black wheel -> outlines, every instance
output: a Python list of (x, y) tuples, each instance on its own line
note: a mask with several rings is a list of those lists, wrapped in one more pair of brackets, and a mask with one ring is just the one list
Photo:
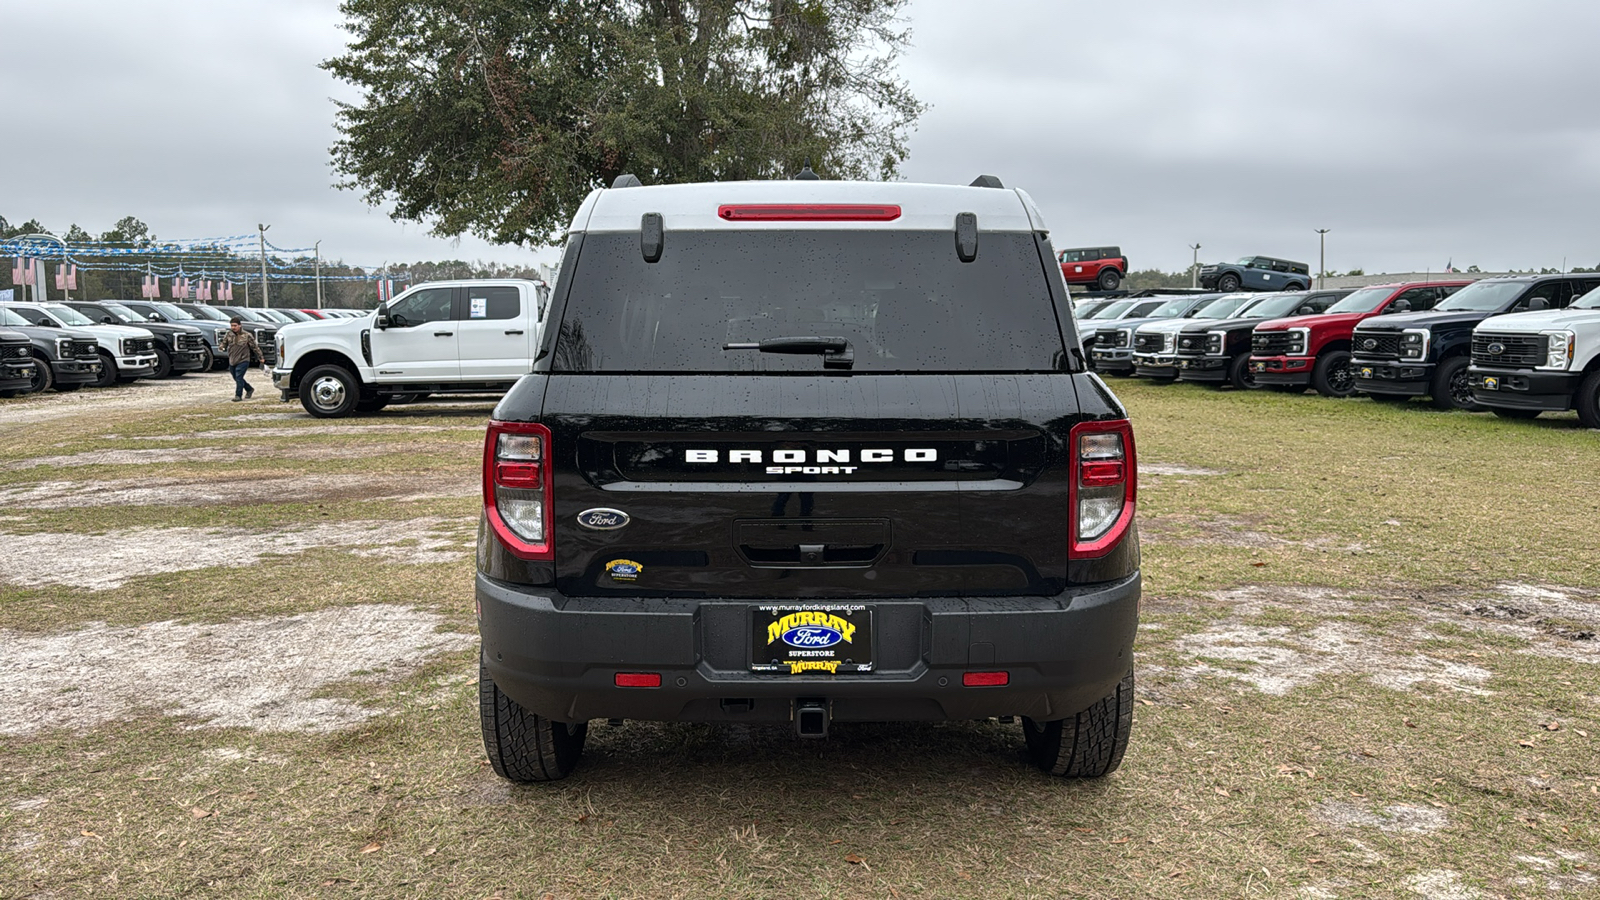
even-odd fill
[(1600, 428), (1600, 370), (1589, 374), (1582, 380), (1574, 397), (1574, 403), (1580, 422), (1584, 427), (1592, 429)]
[(1519, 409), (1495, 407), (1490, 410), (1497, 416), (1503, 418), (1517, 420), (1530, 420), (1539, 416), (1541, 411), (1537, 410)]
[(386, 407), (391, 402), (391, 398), (387, 396), (380, 396), (369, 399), (363, 399), (358, 401), (355, 407), (355, 411), (359, 413), (371, 413), (379, 411)]
[(1252, 390), (1260, 387), (1250, 367), (1250, 357), (1248, 353), (1240, 353), (1230, 362), (1227, 375), (1228, 384), (1238, 390)]
[(1101, 270), (1097, 278), (1097, 285), (1100, 291), (1113, 291), (1118, 288), (1122, 279), (1121, 273), (1114, 269), (1107, 268)]
[(31, 380), (30, 391), (36, 393), (48, 390), (55, 386), (55, 377), (49, 361), (36, 354), (34, 358), (34, 374)]
[(1116, 771), (1122, 760), (1130, 738), (1134, 695), (1134, 675), (1130, 670), (1112, 694), (1074, 716), (1063, 720), (1040, 722), (1024, 717), (1022, 723), (1029, 756), (1040, 769), (1052, 775), (1076, 778), (1098, 778)]
[(1306, 290), (1306, 287), (1300, 284), (1290, 282), (1292, 283), (1286, 283), (1280, 290), (1284, 292), (1301, 291)]
[(90, 383), (95, 387), (100, 388), (110, 387), (118, 382), (116, 360), (107, 352), (103, 350), (100, 353), (101, 369), (96, 380)]
[(1239, 278), (1236, 274), (1228, 273), (1223, 275), (1218, 279), (1217, 286), (1218, 291), (1225, 293), (1233, 292), (1238, 290), (1241, 283)]
[(1284, 384), (1267, 384), (1266, 386), (1269, 390), (1280, 393), (1291, 394), (1303, 394), (1306, 388), (1302, 385)]
[(587, 732), (587, 723), (561, 723), (530, 713), (497, 688), (480, 658), (480, 719), (486, 753), (496, 773), (510, 781), (525, 783), (553, 781), (566, 777), (576, 766), (581, 756)]
[(172, 362), (170, 354), (164, 349), (159, 346), (155, 348), (155, 352), (157, 359), (155, 370), (151, 377), (158, 379), (164, 379), (172, 376)]
[(299, 395), (303, 408), (315, 418), (337, 418), (347, 416), (354, 412), (359, 401), (359, 385), (356, 378), (349, 370), (337, 365), (324, 365), (311, 369), (300, 380)]
[(1350, 396), (1354, 392), (1355, 379), (1351, 364), (1351, 354), (1346, 351), (1331, 351), (1323, 354), (1317, 359), (1312, 371), (1312, 385), (1317, 392), (1324, 397), (1341, 398)]
[(202, 365), (198, 371), (204, 372), (208, 372), (215, 368), (217, 360), (208, 346), (202, 345)]
[(1469, 370), (1470, 358), (1463, 356), (1447, 358), (1438, 365), (1430, 385), (1430, 402), (1436, 409), (1445, 410), (1459, 409), (1469, 411), (1478, 411), (1483, 408), (1471, 394)]

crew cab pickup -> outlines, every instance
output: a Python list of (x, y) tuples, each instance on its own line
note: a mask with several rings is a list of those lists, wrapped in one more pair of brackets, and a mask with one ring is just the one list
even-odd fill
[(825, 738), (832, 722), (975, 720), (1019, 716), (1031, 761), (1053, 775), (1096, 778), (1118, 768), (1131, 728), (1133, 653), (1140, 585), (1133, 434), (1124, 408), (1073, 352), (1079, 342), (1042, 217), (1027, 195), (985, 175), (972, 186), (806, 180), (650, 186), (624, 175), (615, 187), (590, 194), (573, 220), (537, 362), (497, 406), (486, 435), (476, 593), (482, 644), (479, 715), (488, 758), (498, 774), (520, 782), (562, 778), (578, 763), (589, 719), (791, 724), (799, 738)]
[(1246, 291), (1291, 291), (1306, 290), (1310, 284), (1309, 266), (1305, 263), (1263, 256), (1249, 256), (1232, 263), (1213, 264), (1201, 267), (1197, 277), (1202, 288), (1224, 292)]
[(1477, 281), (1452, 294), (1431, 311), (1384, 316), (1361, 323), (1354, 331), (1352, 346), (1355, 389), (1378, 400), (1403, 401), (1416, 396), (1428, 396), (1436, 409), (1481, 410), (1472, 393), (1468, 374), (1473, 327), (1494, 316), (1517, 312), (1561, 309), (1600, 284), (1600, 274), (1565, 274), (1561, 275), (1499, 277)]
[(206, 369), (211, 360), (202, 331), (198, 328), (187, 325), (153, 321), (113, 299), (90, 302), (67, 301), (69, 305), (91, 319), (106, 324), (119, 324), (140, 327), (150, 332), (155, 338), (154, 352), (157, 358), (153, 378), (164, 378)]
[(1257, 382), (1282, 392), (1303, 393), (1308, 385), (1325, 397), (1349, 397), (1355, 389), (1355, 376), (1351, 366), (1351, 340), (1357, 324), (1376, 316), (1431, 309), (1445, 297), (1471, 282), (1458, 280), (1420, 283), (1402, 283), (1372, 286), (1351, 292), (1320, 315), (1268, 320), (1253, 329), (1250, 368)]
[(128, 381), (153, 376), (156, 367), (155, 338), (151, 332), (141, 327), (119, 325), (97, 324), (80, 312), (60, 302), (12, 303), (9, 308), (39, 327), (65, 329), (69, 328), (92, 335), (98, 343), (101, 364), (94, 386), (105, 387), (120, 381)]
[(1116, 291), (1128, 271), (1128, 261), (1119, 247), (1103, 247), (1063, 249), (1056, 255), (1064, 278), (1069, 285), (1080, 284), (1094, 285), (1097, 291)]
[(1544, 411), (1576, 410), (1580, 423), (1588, 429), (1600, 429), (1600, 288), (1589, 291), (1564, 310), (1530, 311), (1492, 317), (1481, 322), (1472, 333), (1469, 382), (1475, 401), (1499, 415), (1514, 418), (1532, 418)]
[(1138, 327), (1151, 322), (1201, 315), (1204, 308), (1222, 295), (1214, 294), (1195, 294), (1161, 299), (1161, 304), (1142, 316), (1119, 318), (1108, 323), (1094, 322), (1084, 323), (1095, 332), (1090, 359), (1096, 372), (1115, 375), (1130, 375), (1134, 373), (1132, 338)]
[(1223, 295), (1207, 305), (1192, 319), (1170, 319), (1157, 321), (1136, 327), (1131, 337), (1134, 374), (1160, 381), (1174, 381), (1178, 375), (1176, 347), (1178, 333), (1193, 321), (1233, 317), (1265, 299), (1264, 295), (1241, 292)]
[(503, 393), (532, 368), (539, 343), (544, 310), (535, 281), (509, 279), (429, 282), (417, 285), (368, 314), (284, 325), (277, 332), (273, 382), (285, 401), (297, 396), (309, 414), (325, 419), (375, 411), (395, 400), (419, 394), (448, 393)]
[(1240, 311), (1231, 319), (1208, 319), (1185, 325), (1177, 332), (1175, 352), (1178, 381), (1227, 384), (1236, 389), (1258, 388), (1249, 365), (1253, 327), (1265, 320), (1321, 313), (1352, 290), (1285, 293), (1265, 299)]
[(99, 379), (103, 363), (99, 354), (99, 344), (94, 336), (77, 330), (35, 325), (15, 311), (0, 305), (0, 326), (29, 339), (34, 368), (28, 392), (40, 392), (52, 389), (62, 393), (74, 391)]

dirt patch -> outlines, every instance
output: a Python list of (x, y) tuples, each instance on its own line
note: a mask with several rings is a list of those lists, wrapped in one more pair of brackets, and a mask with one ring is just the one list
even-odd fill
[(1483, 896), (1481, 892), (1465, 883), (1459, 873), (1444, 869), (1435, 869), (1408, 877), (1404, 883), (1405, 888), (1413, 894), (1431, 900), (1478, 900)]
[(1518, 583), (1501, 583), (1485, 594), (1476, 594), (1442, 603), (1422, 613), (1430, 618), (1526, 639), (1531, 643), (1527, 652), (1582, 662), (1600, 663), (1600, 600), (1593, 591)]
[(1216, 476), (1227, 475), (1225, 471), (1176, 464), (1141, 462), (1137, 465), (1140, 476)]
[(443, 617), (413, 608), (375, 604), (321, 610), (291, 617), (195, 625), (161, 622), (134, 627), (90, 626), (81, 630), (45, 636), (0, 632), (0, 693), (8, 699), (0, 708), (0, 735), (27, 735), (46, 728), (88, 729), (149, 710), (196, 719), (195, 727), (246, 727), (269, 731), (329, 731), (355, 724), (382, 712), (347, 700), (315, 696), (330, 685), (358, 676), (374, 677), (369, 670), (381, 664), (385, 680), (402, 677), (432, 655), (472, 646), (471, 635), (437, 631)]
[(202, 506), (248, 502), (379, 500), (413, 501), (473, 496), (479, 489), (478, 477), (458, 475), (428, 478), (426, 490), (418, 490), (419, 485), (379, 474), (353, 474), (247, 478), (226, 477), (209, 479), (198, 485), (192, 479), (164, 478), (78, 482), (52, 481), (14, 488), (0, 488), (0, 508), (58, 509), (103, 506)]
[[(81, 452), (76, 454), (25, 459), (5, 464), (4, 469), (23, 470), (46, 466), (69, 467), (112, 465), (144, 465), (174, 463), (223, 463), (257, 459), (295, 460), (365, 459), (376, 456), (418, 452), (417, 443), (381, 442), (343, 446), (237, 447), (228, 449), (213, 447), (136, 450), (102, 450)], [(446, 446), (459, 445), (453, 442)]]
[(1519, 887), (1536, 889), (1540, 888), (1549, 893), (1560, 893), (1572, 891), (1593, 892), (1600, 883), (1600, 879), (1593, 871), (1594, 859), (1590, 854), (1566, 850), (1557, 850), (1549, 855), (1536, 855), (1526, 854), (1514, 856), (1513, 860), (1522, 867), (1533, 870), (1534, 876), (1514, 878), (1510, 882)]
[(166, 408), (190, 408), (208, 402), (226, 404), (231, 396), (231, 378), (223, 373), (211, 374), (191, 374), (178, 379), (159, 380), (143, 379), (111, 389), (89, 389), (65, 394), (53, 393), (30, 395), (0, 404), (0, 426), (32, 424), (77, 416), (142, 411)]
[(1372, 827), (1386, 832), (1420, 834), (1436, 832), (1449, 826), (1451, 820), (1444, 810), (1432, 807), (1401, 804), (1389, 806), (1375, 812), (1359, 805), (1337, 800), (1329, 800), (1320, 805), (1313, 814), (1319, 821), (1339, 827)]
[(0, 558), (0, 581), (23, 586), (59, 584), (93, 590), (113, 590), (135, 577), (223, 566), (236, 567), (258, 564), (266, 555), (291, 554), (317, 548), (338, 548), (358, 555), (383, 557), (405, 563), (456, 562), (474, 545), (461, 531), (461, 522), (424, 518), (407, 521), (358, 521), (263, 533), (233, 528), (136, 528), (95, 535), (72, 533), (0, 534), (0, 542), (7, 550)]

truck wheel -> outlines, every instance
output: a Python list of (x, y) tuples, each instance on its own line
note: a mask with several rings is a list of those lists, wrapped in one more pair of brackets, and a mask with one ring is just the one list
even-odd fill
[(201, 350), (202, 356), (202, 365), (198, 371), (205, 372), (209, 372), (215, 367), (216, 361), (215, 357), (209, 347), (203, 345)]
[(359, 386), (355, 377), (344, 367), (336, 365), (323, 365), (312, 369), (300, 380), (299, 395), (303, 408), (315, 418), (338, 418), (350, 415), (359, 401)]
[(1116, 770), (1122, 761), (1130, 737), (1134, 691), (1134, 676), (1131, 670), (1122, 680), (1113, 693), (1075, 716), (1051, 722), (1038, 722), (1023, 716), (1022, 723), (1029, 756), (1040, 769), (1052, 775), (1076, 778), (1095, 778), (1105, 776)]
[(1332, 398), (1343, 398), (1353, 394), (1355, 378), (1351, 366), (1351, 354), (1346, 351), (1331, 351), (1320, 356), (1313, 367), (1312, 378), (1312, 385), (1321, 396)]
[(1236, 274), (1228, 273), (1223, 275), (1218, 279), (1217, 286), (1218, 291), (1225, 293), (1233, 292), (1238, 290), (1240, 286), (1240, 279)]
[(1474, 398), (1471, 392), (1468, 368), (1470, 361), (1469, 357), (1457, 356), (1442, 361), (1437, 368), (1430, 385), (1430, 403), (1437, 409), (1446, 411), (1456, 409), (1471, 411), (1479, 411), (1483, 408)]
[(1251, 390), (1259, 388), (1249, 364), (1250, 356), (1247, 352), (1236, 356), (1228, 366), (1228, 382), (1233, 388), (1241, 390)]
[(96, 380), (92, 382), (93, 386), (99, 388), (109, 387), (117, 383), (117, 366), (115, 360), (107, 351), (100, 351), (101, 370)]
[(1108, 269), (1102, 269), (1097, 278), (1097, 284), (1100, 291), (1113, 291), (1117, 289), (1122, 279), (1121, 273), (1114, 269), (1106, 268)]
[(1591, 373), (1583, 379), (1574, 397), (1574, 403), (1580, 422), (1584, 427), (1592, 429), (1600, 428), (1600, 370)]
[(481, 726), (486, 753), (496, 774), (509, 780), (522, 783), (554, 781), (566, 777), (575, 767), (581, 756), (587, 732), (587, 723), (561, 723), (530, 713), (497, 688), (480, 658), (479, 700)]
[(151, 377), (157, 379), (162, 379), (170, 377), (173, 373), (171, 356), (162, 347), (156, 347), (155, 352), (157, 359), (154, 373)]
[(48, 361), (35, 354), (34, 359), (34, 373), (30, 385), (30, 392), (37, 393), (51, 389), (56, 384), (53, 372)]
[(1498, 417), (1516, 420), (1530, 420), (1539, 416), (1541, 411), (1537, 410), (1495, 407), (1490, 410)]

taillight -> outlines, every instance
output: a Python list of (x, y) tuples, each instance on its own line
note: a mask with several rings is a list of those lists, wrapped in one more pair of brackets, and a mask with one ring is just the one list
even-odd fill
[(1072, 510), (1069, 556), (1077, 558), (1102, 556), (1109, 552), (1126, 534), (1134, 516), (1137, 478), (1133, 437), (1130, 423), (1125, 420), (1082, 422), (1070, 431), (1071, 467), (1070, 503)]
[(485, 514), (497, 538), (517, 557), (534, 560), (553, 560), (552, 511), (553, 495), (551, 474), (550, 431), (541, 424), (491, 421), (485, 443), (483, 481)]

